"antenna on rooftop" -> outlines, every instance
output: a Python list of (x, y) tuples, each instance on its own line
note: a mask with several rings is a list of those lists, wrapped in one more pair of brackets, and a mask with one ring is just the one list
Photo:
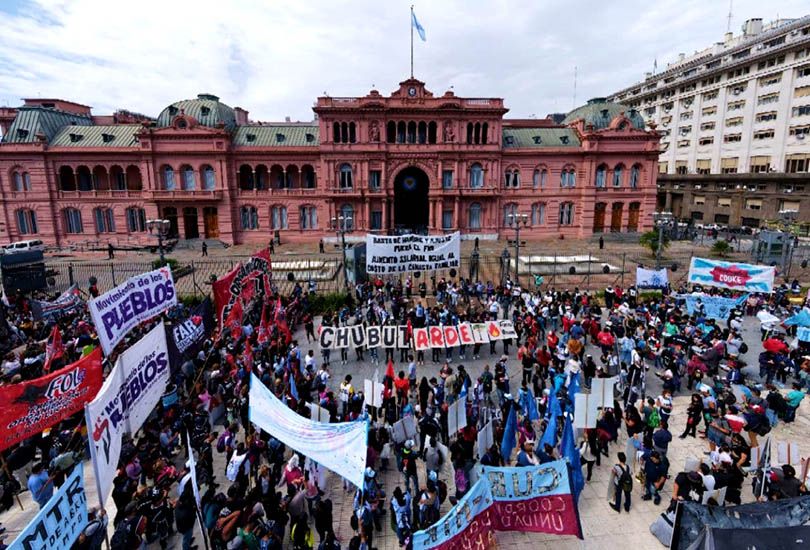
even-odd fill
[(727, 19), (727, 31), (725, 32), (731, 32), (732, 10), (733, 12), (733, 0), (730, 0), (729, 5), (729, 9)]

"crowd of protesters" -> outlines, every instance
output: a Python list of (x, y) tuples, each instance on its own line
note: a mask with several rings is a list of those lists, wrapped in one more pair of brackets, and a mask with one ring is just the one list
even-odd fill
[[(124, 441), (112, 495), (116, 511), (111, 518), (97, 508), (75, 548), (100, 548), (109, 521), (111, 549), (136, 549), (146, 542), (167, 548), (176, 532), (185, 550), (201, 546), (195, 525), (199, 516), (212, 548), (282, 549), (375, 549), (375, 538), (388, 522), (402, 546), (409, 546), (413, 532), (438, 521), (442, 504), (461, 499), (478, 477), (476, 465), (532, 466), (559, 459), (563, 416), (573, 409), (573, 385), (587, 392), (596, 378), (617, 378), (614, 406), (601, 409), (596, 425), (577, 434), (580, 465), (588, 482), (595, 468), (609, 467), (609, 499), (615, 512), (630, 511), (635, 482), (641, 485), (643, 499), (659, 504), (670, 493), (670, 507), (724, 487), (726, 504), (740, 504), (754, 446), (779, 422), (791, 422), (810, 385), (810, 348), (786, 334), (770, 331), (764, 335), (757, 376), (746, 372), (742, 357), (754, 343), (743, 339), (742, 322), (765, 309), (783, 318), (789, 314), (789, 291), (750, 297), (724, 320), (706, 318), (701, 307), (689, 315), (681, 298), (691, 288), (643, 297), (636, 288), (607, 287), (599, 296), (579, 289), (522, 291), (515, 285), (439, 279), (428, 283), (408, 277), (402, 280), (374, 280), (357, 286), (349, 304), (316, 320), (306, 304), (315, 286), (297, 287), (284, 301), (305, 330), (306, 346), (274, 326), (270, 334), (259, 334), (264, 310), (278, 298), (257, 296), (246, 307), (240, 328), (217, 331), (200, 351), (172, 369), (177, 402), (161, 402), (141, 431)], [(324, 468), (255, 427), (248, 420), (248, 379), (251, 371), (290, 408), (309, 418), (311, 403), (329, 411), (330, 422), (369, 420), (367, 467), (362, 488), (342, 483), (352, 501), (351, 536), (337, 537), (331, 490)], [(89, 457), (83, 416), (79, 414), (6, 451), (0, 497), (3, 511), (14, 505), (14, 494), (26, 490), (41, 507), (73, 468)], [(516, 339), (420, 352), (410, 349), (317, 350), (317, 333), (322, 326), (397, 324), (413, 328), (487, 320), (511, 319), (517, 334)], [(47, 371), (45, 345), (54, 323), (32, 321), (26, 299), (11, 300), (7, 307), (12, 347), (0, 365), (2, 385), (36, 379)], [(65, 352), (47, 365), (48, 372), (75, 361), (98, 344), (86, 310), (59, 319)], [(808, 491), (792, 466), (786, 465), (766, 477), (761, 498), (788, 498)], [(671, 464), (667, 456), (673, 438), (706, 437), (706, 455), (691, 466)], [(385, 366), (383, 404), (369, 409), (358, 383), (378, 365)], [(467, 427), (449, 434), (447, 407), (459, 399), (466, 401)], [(519, 418), (515, 449), (502, 449), (504, 422), (514, 408)], [(199, 508), (193, 495), (186, 437), (191, 441), (202, 498)], [(479, 454), (478, 431), (492, 419), (494, 425), (493, 444)], [(419, 435), (399, 439), (391, 427), (410, 416)], [(338, 378), (331, 375), (333, 365), (343, 367), (354, 360), (357, 371)], [(122, 349), (144, 335), (157, 320), (131, 332)], [(385, 487), (382, 474), (394, 468), (402, 482)], [(169, 324), (188, 314), (181, 305), (166, 316)], [(673, 417), (686, 419), (682, 433), (670, 433)], [(688, 406), (675, 407), (674, 396), (689, 395)], [(474, 372), (469, 361), (486, 362), (480, 373)]]

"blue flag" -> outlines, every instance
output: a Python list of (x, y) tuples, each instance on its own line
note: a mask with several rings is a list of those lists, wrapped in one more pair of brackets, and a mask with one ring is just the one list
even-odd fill
[(289, 376), (290, 390), (290, 394), (297, 400), (295, 401), (299, 401), (299, 397), (296, 385), (294, 378), (294, 377), (291, 372)]
[(424, 29), (417, 19), (412, 9), (412, 25), (416, 30), (418, 34), (422, 41), (426, 41), (426, 34)]
[[(542, 450), (543, 450), (546, 443), (553, 447), (556, 445), (557, 423), (558, 414), (552, 413), (548, 420), (546, 428), (537, 447)], [(559, 404), (556, 408), (559, 409)]]
[(571, 379), (568, 386), (568, 397), (571, 404), (571, 410), (573, 411), (575, 400), (575, 395), (580, 392), (579, 373), (571, 373)]
[(513, 403), (510, 407), (510, 411), (505, 424), (503, 437), (501, 444), (501, 453), (505, 461), (508, 461), (516, 444), (516, 439), (517, 421), (515, 404)]
[(584, 486), (584, 482), (580, 458), (580, 454), (575, 442), (574, 437), (573, 429), (570, 418), (566, 415), (563, 431), (560, 450), (563, 458), (568, 461), (571, 466), (572, 475), (571, 480), (572, 488), (575, 500), (578, 500), (578, 497)]
[(523, 415), (531, 421), (537, 420), (540, 418), (535, 399), (530, 389), (525, 392), (521, 389), (520, 392), (520, 402)]

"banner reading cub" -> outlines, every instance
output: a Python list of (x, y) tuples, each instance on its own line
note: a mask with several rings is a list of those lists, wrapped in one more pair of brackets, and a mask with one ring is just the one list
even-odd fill
[(97, 331), (98, 337), (105, 354), (110, 355), (114, 348), (133, 327), (157, 315), (166, 309), (177, 304), (177, 296), (171, 270), (168, 266), (157, 270), (132, 277), (122, 284), (93, 300), (89, 304), (90, 312)]

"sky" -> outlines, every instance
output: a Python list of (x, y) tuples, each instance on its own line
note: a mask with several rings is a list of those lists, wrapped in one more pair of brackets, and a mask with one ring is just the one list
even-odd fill
[[(729, 2), (725, 0), (449, 0), (288, 0), (0, 0), (0, 105), (17, 106), (24, 97), (55, 97), (93, 106), (94, 114), (108, 114), (120, 108), (155, 116), (170, 103), (202, 93), (214, 93), (226, 104), (245, 108), (255, 121), (313, 120), (312, 105), (318, 96), (363, 96), (374, 87), (386, 96), (410, 75), (410, 3), (427, 35), (425, 42), (414, 36), (414, 74), (437, 96), (451, 88), (461, 97), (504, 97), (511, 118), (544, 117), (550, 112), (565, 112), (593, 97), (604, 96), (640, 81), (656, 60), (660, 71), (681, 52), (688, 55), (721, 40), (728, 24)], [(744, 20), (760, 16), (764, 21), (808, 15), (810, 7), (806, 0), (733, 0), (731, 28), (737, 35)]]

